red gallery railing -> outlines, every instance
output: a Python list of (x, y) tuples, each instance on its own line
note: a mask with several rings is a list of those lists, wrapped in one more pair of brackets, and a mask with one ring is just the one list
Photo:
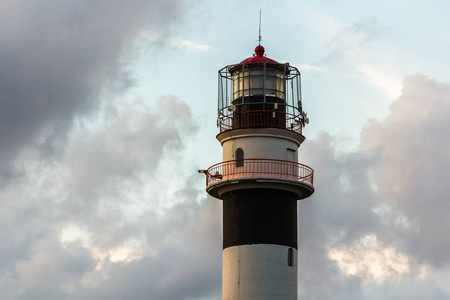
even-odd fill
[(206, 185), (208, 186), (214, 183), (224, 180), (229, 180), (249, 178), (268, 178), (285, 179), (304, 182), (313, 185), (313, 176), (314, 172), (312, 168), (302, 164), (290, 161), (270, 159), (245, 159), (241, 160), (232, 160), (219, 163), (212, 166), (206, 170), (200, 170), (198, 171), (206, 174)]

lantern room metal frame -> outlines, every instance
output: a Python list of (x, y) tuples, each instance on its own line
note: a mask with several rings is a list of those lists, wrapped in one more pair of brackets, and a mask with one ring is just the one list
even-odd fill
[(267, 127), (281, 128), (301, 133), (305, 123), (305, 119), (302, 108), (301, 83), (301, 74), (296, 67), (291, 66), (287, 63), (283, 64), (268, 62), (240, 62), (242, 63), (226, 66), (218, 71), (218, 112), (217, 125), (221, 132), (233, 129)]

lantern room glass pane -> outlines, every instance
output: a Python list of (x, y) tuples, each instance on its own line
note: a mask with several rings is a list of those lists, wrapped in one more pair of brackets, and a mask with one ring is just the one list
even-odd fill
[(244, 70), (240, 69), (235, 70), (233, 76), (233, 101), (243, 97), (252, 96), (263, 96), (263, 95), (285, 99), (284, 82), (285, 81), (284, 70), (276, 68), (267, 67), (265, 71), (263, 67), (246, 67)]

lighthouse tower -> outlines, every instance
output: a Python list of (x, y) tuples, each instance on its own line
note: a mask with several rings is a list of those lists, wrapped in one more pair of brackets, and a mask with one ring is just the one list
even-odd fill
[(308, 197), (314, 192), (313, 181), (313, 169), (298, 162), (298, 150), (305, 138), (302, 134), (302, 129), (308, 121), (302, 108), (300, 71), (287, 63), (280, 63), (264, 55), (265, 49), (259, 44), (255, 49), (255, 54), (239, 63), (222, 68), (219, 73), (218, 126), (221, 132), (216, 136), (223, 148), (223, 161), (212, 166), (206, 170), (199, 171), (206, 175), (206, 190), (210, 195), (223, 201), (223, 299), (255, 300), (278, 299), (297, 299), (297, 277), (298, 251), (297, 228), (297, 201)]

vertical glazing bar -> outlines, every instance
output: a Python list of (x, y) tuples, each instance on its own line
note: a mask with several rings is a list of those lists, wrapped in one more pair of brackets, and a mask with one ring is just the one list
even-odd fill
[(225, 75), (225, 99), (223, 99), (223, 94), (222, 97), (222, 109), (227, 106), (228, 106), (227, 102), (228, 98), (228, 89), (229, 91), (228, 84), (228, 67), (225, 72), (226, 72)]
[[(287, 82), (287, 71), (286, 69), (287, 67), (285, 63), (283, 70), (283, 90), (285, 102), (285, 113), (289, 113), (291, 109), (290, 106), (288, 94), (288, 92), (286, 88)], [(284, 127), (284, 128), (288, 128), (288, 118), (285, 118)]]
[[(226, 107), (231, 106), (234, 99), (234, 80), (232, 75), (229, 71), (229, 67), (227, 67), (227, 90)], [(227, 123), (228, 122), (229, 129), (233, 129), (234, 124), (233, 123), (233, 119), (234, 113), (232, 110), (230, 115), (230, 113), (226, 113), (228, 114)], [(228, 81), (230, 81), (230, 84), (228, 84)]]
[[(290, 106), (291, 105), (289, 101), (290, 99), (290, 94), (288, 89), (286, 89), (286, 85), (287, 87), (288, 85), (287, 81), (289, 80), (287, 76), (288, 75), (285, 75), (284, 82), (285, 82), (284, 86), (285, 88), (284, 92), (285, 96), (286, 108), (285, 112), (288, 113), (289, 113), (291, 109)], [(288, 125), (287, 120), (286, 118), (286, 125)], [(285, 68), (285, 73), (287, 72), (286, 69), (286, 65)], [(292, 94), (291, 97), (292, 99)]]
[(220, 69), (218, 78), (219, 90), (218, 108), (219, 110), (223, 107), (223, 103), (224, 93), (227, 91), (224, 91), (224, 89), (222, 77), (222, 69), (221, 71)]
[[(298, 101), (297, 92), (295, 88), (294, 90), (294, 85), (296, 85), (296, 81), (297, 79), (295, 77), (291, 79), (290, 86), (290, 92), (292, 96), (292, 104), (295, 109), (298, 105)], [(296, 114), (295, 110), (293, 109), (292, 111), (294, 115)]]
[(285, 100), (287, 105), (289, 104), (288, 101), (287, 97), (286, 96), (286, 84), (287, 76), (286, 65), (285, 63), (283, 70), (283, 89), (284, 97), (283, 97)]
[(225, 86), (225, 92), (223, 89), (223, 78), (221, 73), (219, 73), (219, 77), (220, 91), (220, 101), (219, 108), (222, 115), (222, 113), (224, 105), (223, 101), (226, 93), (227, 93), (226, 88)]
[[(263, 74), (263, 99), (264, 97), (263, 102), (266, 103), (266, 64), (264, 61)], [(265, 105), (264, 108), (265, 109), (266, 109)]]
[(218, 106), (220, 109), (220, 103), (222, 94), (221, 83), (221, 74), (219, 70), (218, 75), (218, 85), (219, 89), (218, 98)]
[(241, 89), (242, 95), (242, 100), (241, 105), (245, 104), (244, 103), (245, 86), (245, 65), (243, 62), (242, 67), (242, 91)]
[(301, 104), (302, 102), (301, 87), (301, 73), (299, 73), (298, 76), (298, 97), (300, 101)]
[(228, 105), (228, 99), (229, 95), (228, 93), (230, 88), (228, 86), (228, 67), (226, 67), (227, 69), (225, 71), (225, 99), (223, 99), (222, 104), (223, 105), (222, 108), (227, 107)]

